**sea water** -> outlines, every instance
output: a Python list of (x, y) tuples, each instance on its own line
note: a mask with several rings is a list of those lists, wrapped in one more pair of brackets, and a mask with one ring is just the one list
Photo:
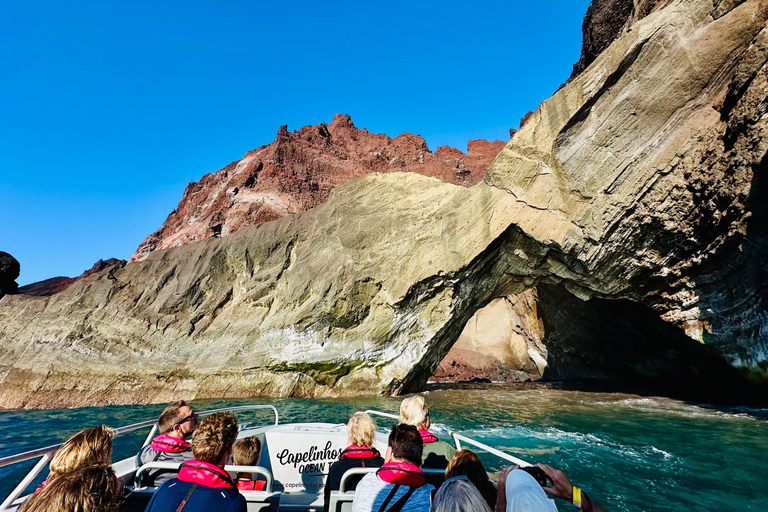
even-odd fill
[[(768, 409), (729, 407), (629, 394), (565, 390), (543, 385), (491, 385), (478, 389), (453, 389), (432, 391), (425, 394), (434, 426), (445, 427), (528, 461), (546, 463), (564, 471), (569, 478), (610, 511), (768, 511)], [(0, 457), (61, 442), (81, 428), (101, 424), (117, 427), (157, 417), (163, 405), (153, 405), (0, 412)], [(345, 422), (353, 411), (371, 409), (397, 413), (400, 399), (376, 396), (341, 399), (265, 399), (192, 402), (197, 411), (235, 405), (262, 403), (274, 405), (280, 413), (280, 422)], [(136, 454), (149, 429), (116, 437), (113, 461)], [(5, 497), (35, 461), (0, 469), (0, 493)], [(241, 424), (267, 424), (274, 420), (267, 411), (237, 413)], [(493, 475), (508, 463), (477, 449), (487, 470)], [(574, 510), (572, 506), (558, 499), (559, 511)], [(380, 428), (390, 427), (388, 419), (377, 418)]]

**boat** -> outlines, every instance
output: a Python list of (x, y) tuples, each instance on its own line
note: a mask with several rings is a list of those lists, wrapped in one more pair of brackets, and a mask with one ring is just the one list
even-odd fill
[[(251, 473), (266, 481), (264, 489), (259, 491), (240, 491), (246, 500), (249, 512), (322, 512), (325, 480), (331, 463), (338, 460), (340, 452), (347, 446), (347, 424), (317, 422), (280, 424), (278, 411), (274, 406), (253, 404), (209, 410), (199, 413), (200, 417), (222, 411), (263, 410), (274, 414), (274, 421), (266, 425), (253, 426), (244, 424), (238, 434), (238, 439), (257, 435), (262, 443), (259, 465), (255, 466), (224, 466), (233, 477), (236, 472)], [(124, 512), (142, 512), (157, 488), (141, 486), (141, 475), (152, 468), (178, 469), (179, 463), (152, 462), (136, 468), (134, 456), (115, 462), (112, 466), (119, 480), (130, 493), (123, 508)], [(61, 443), (0, 459), (0, 467), (40, 458), (0, 505), (0, 512), (15, 511), (31, 494), (28, 488), (45, 468)], [(529, 467), (528, 462), (445, 428), (431, 425), (430, 429), (437, 437), (450, 438), (457, 451), (467, 445), (496, 456), (510, 463)], [(377, 468), (353, 468), (343, 475), (339, 491), (331, 491), (330, 512), (350, 512), (355, 491), (347, 488), (348, 477), (374, 471)], [(116, 436), (141, 429), (152, 427), (143, 445), (148, 445), (157, 433), (156, 419), (113, 429)], [(386, 450), (388, 433), (380, 430), (375, 435), (374, 447), (383, 454)], [(398, 416), (390, 413), (367, 409), (368, 414), (398, 421)], [(444, 474), (444, 469), (423, 469), (428, 477), (432, 474)]]

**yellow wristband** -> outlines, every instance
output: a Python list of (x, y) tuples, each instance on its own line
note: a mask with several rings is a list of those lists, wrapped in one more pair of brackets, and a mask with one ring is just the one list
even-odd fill
[(577, 509), (581, 510), (582, 508), (582, 493), (581, 489), (575, 486), (573, 488), (573, 499), (572, 503)]

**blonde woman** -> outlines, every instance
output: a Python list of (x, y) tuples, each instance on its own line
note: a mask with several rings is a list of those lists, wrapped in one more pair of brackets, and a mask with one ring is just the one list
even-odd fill
[(35, 492), (39, 492), (48, 484), (63, 475), (84, 467), (99, 464), (109, 465), (111, 462), (113, 431), (104, 425), (83, 429), (70, 437), (54, 454), (49, 464), (49, 473), (47, 478)]
[[(360, 467), (382, 467), (384, 460), (377, 449), (373, 447), (376, 428), (374, 421), (366, 412), (356, 412), (351, 417), (348, 423), (348, 438), (349, 446), (341, 452), (340, 459), (330, 467), (324, 491), (325, 508), (327, 511), (330, 500), (330, 491), (339, 489), (342, 476), (348, 469)], [(349, 479), (351, 489), (355, 488), (362, 476), (358, 476)]]
[(28, 498), (19, 508), (19, 512), (118, 512), (123, 502), (123, 489), (111, 467), (107, 464), (96, 464), (75, 469), (59, 475), (51, 481), (39, 492)]
[(428, 430), (430, 426), (430, 420), (429, 411), (425, 404), (423, 396), (419, 395), (415, 395), (402, 400), (400, 408), (400, 422), (406, 424), (414, 426), (419, 429), (424, 445), (422, 459), (422, 467), (429, 468), (445, 468), (456, 450), (447, 443), (441, 441)]

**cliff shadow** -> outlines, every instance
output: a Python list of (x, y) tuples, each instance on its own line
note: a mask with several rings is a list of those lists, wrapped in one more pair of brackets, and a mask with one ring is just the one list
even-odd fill
[(540, 284), (538, 288), (539, 310), (546, 332), (543, 341), (548, 350), (547, 367), (543, 376), (544, 381), (570, 381), (572, 387), (582, 383), (585, 391), (594, 388), (630, 391), (641, 394), (653, 394), (688, 400), (712, 402), (764, 405), (768, 403), (766, 387), (752, 383), (710, 348), (687, 337), (682, 330), (662, 320), (657, 313), (645, 305), (627, 300), (592, 299), (584, 302), (560, 286)]

